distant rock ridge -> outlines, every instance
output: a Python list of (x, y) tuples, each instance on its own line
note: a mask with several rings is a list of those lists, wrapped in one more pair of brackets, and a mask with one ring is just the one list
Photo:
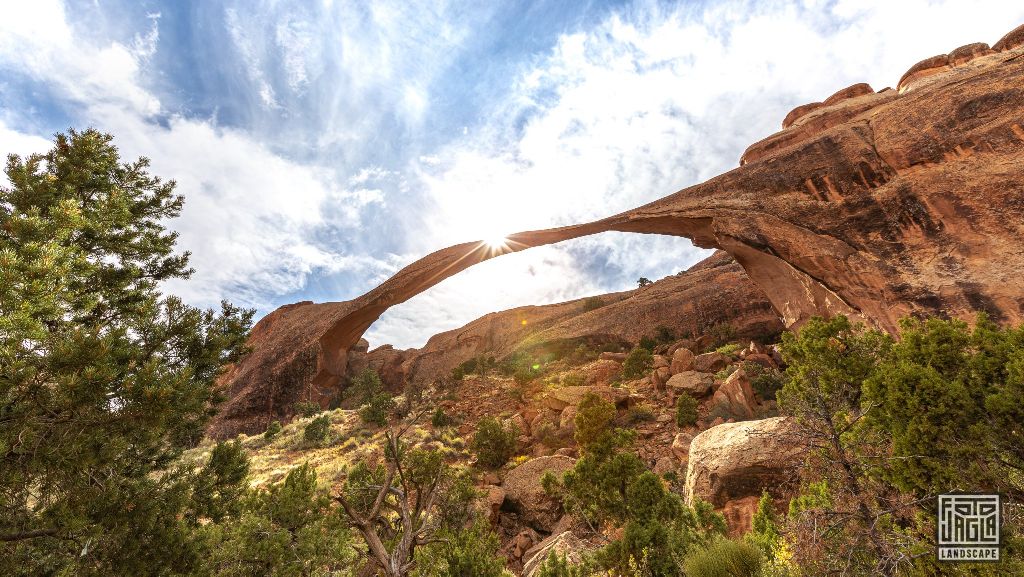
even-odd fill
[[(981, 310), (1000, 322), (1024, 322), (1024, 241), (1024, 27), (1017, 28), (992, 46), (969, 45), (913, 66), (894, 89), (874, 93), (865, 85), (855, 85), (787, 117), (782, 131), (751, 146), (743, 155), (741, 167), (638, 208), (591, 223), (510, 235), (509, 252), (607, 231), (663, 234), (690, 237), (698, 246), (726, 250), (763, 291), (787, 327), (797, 326), (812, 316), (842, 313), (892, 331), (898, 319), (911, 313), (969, 318)], [(295, 305), (275, 311), (257, 326), (250, 341), (254, 351), (221, 379), (228, 399), (210, 429), (217, 436), (255, 428), (254, 413), (280, 410), (280, 403), (306, 389), (337, 387), (348, 371), (349, 351), (381, 313), (478, 262), (501, 255), (480, 241), (439, 250), (411, 264), (371, 291), (349, 302)]]

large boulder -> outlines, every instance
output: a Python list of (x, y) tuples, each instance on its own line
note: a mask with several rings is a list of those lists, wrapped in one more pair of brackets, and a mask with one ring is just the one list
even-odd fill
[(562, 516), (562, 505), (546, 493), (542, 487), (541, 480), (545, 473), (550, 472), (559, 477), (574, 466), (576, 460), (562, 456), (544, 456), (532, 459), (511, 470), (506, 476), (502, 486), (506, 494), (504, 507), (518, 514), (525, 523), (537, 530), (547, 533)]
[(773, 358), (769, 354), (763, 353), (750, 353), (743, 358), (745, 362), (755, 363), (767, 369), (775, 369), (777, 366)]
[(730, 362), (730, 358), (721, 353), (715, 352), (710, 352), (695, 356), (693, 364), (693, 370), (703, 372), (714, 373), (726, 367)]
[(583, 559), (584, 554), (593, 548), (569, 531), (565, 531), (552, 535), (529, 550), (523, 556), (523, 568), (522, 573), (523, 577), (535, 577), (539, 574), (541, 566), (552, 552), (559, 557), (564, 556), (570, 565), (580, 563)]
[(750, 419), (754, 417), (755, 413), (754, 407), (756, 402), (755, 395), (748, 377), (743, 369), (739, 368), (732, 373), (716, 391), (712, 399), (712, 405), (711, 414), (717, 416), (729, 416), (741, 419)]
[(689, 502), (698, 497), (713, 504), (717, 508), (723, 508), (728, 502), (760, 494), (766, 489), (780, 500), (788, 496), (806, 448), (796, 433), (796, 422), (788, 417), (775, 417), (762, 420), (720, 424), (699, 434), (690, 442), (685, 492)]
[(712, 389), (714, 382), (714, 378), (711, 374), (694, 371), (686, 371), (675, 374), (671, 377), (666, 384), (667, 388), (677, 394), (688, 394), (696, 398), (701, 398), (707, 395)]
[(670, 366), (671, 372), (674, 374), (691, 370), (696, 356), (688, 348), (682, 347), (678, 347), (672, 354)]

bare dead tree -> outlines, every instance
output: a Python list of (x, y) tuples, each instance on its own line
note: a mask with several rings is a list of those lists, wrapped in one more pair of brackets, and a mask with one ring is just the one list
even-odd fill
[[(401, 439), (424, 412), (421, 412), (400, 428), (385, 432), (385, 468), (380, 482), (369, 483), (362, 487), (347, 487), (347, 491), (362, 492), (362, 495), (347, 494), (344, 490), (335, 497), (345, 513), (351, 526), (359, 532), (367, 546), (368, 556), (385, 577), (406, 577), (416, 566), (416, 548), (441, 540), (435, 537), (439, 526), (435, 509), (448, 485), (451, 475), (439, 454), (423, 451), (413, 454)], [(366, 499), (372, 494), (373, 500)]]

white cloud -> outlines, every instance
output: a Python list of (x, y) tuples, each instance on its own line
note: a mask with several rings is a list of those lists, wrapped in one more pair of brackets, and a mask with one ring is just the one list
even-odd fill
[[(4, 155), (4, 163), (8, 154), (16, 154), (23, 157), (36, 153), (45, 153), (51, 146), (50, 140), (36, 135), (27, 134), (8, 128), (0, 118), (0, 154)], [(0, 170), (0, 187), (6, 186), (10, 184), (4, 172)]]
[[(158, 34), (154, 29), (132, 48), (116, 43), (97, 43), (85, 35), (72, 33), (58, 4), (37, 3), (35, 11), (18, 14), (0, 33), (0, 65), (13, 66), (26, 56), (25, 47), (30, 47), (31, 61), (25, 70), (36, 79), (60, 91), (62, 96), (80, 106), (81, 121), (115, 135), (115, 143), (125, 157), (147, 156), (152, 159), (152, 173), (177, 180), (179, 193), (187, 195), (182, 217), (168, 224), (181, 233), (179, 247), (193, 252), (192, 264), (198, 271), (189, 282), (170, 282), (169, 289), (196, 304), (209, 305), (227, 297), (242, 305), (268, 307), (275, 296), (301, 289), (309, 276), (353, 269), (371, 274), (390, 265), (365, 256), (328, 251), (311, 240), (310, 233), (324, 224), (323, 213), (326, 203), (342, 207), (331, 212), (338, 225), (359, 229), (359, 211), (368, 204), (381, 202), (380, 192), (360, 187), (348, 189), (332, 183), (333, 173), (320, 168), (299, 164), (276, 155), (243, 132), (215, 127), (212, 123), (166, 114), (157, 98), (146, 89), (139, 66), (152, 54)], [(49, 149), (47, 139), (20, 133), (0, 124), (0, 146), (12, 151)], [(45, 37), (31, 32), (49, 26), (67, 33)], [(164, 116), (162, 125), (150, 121), (157, 114)]]

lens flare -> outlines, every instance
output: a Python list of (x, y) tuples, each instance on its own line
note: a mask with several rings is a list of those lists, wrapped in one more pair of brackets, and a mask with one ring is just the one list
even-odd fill
[(504, 251), (508, 249), (508, 239), (504, 236), (496, 236), (483, 240), (487, 247), (494, 251)]

